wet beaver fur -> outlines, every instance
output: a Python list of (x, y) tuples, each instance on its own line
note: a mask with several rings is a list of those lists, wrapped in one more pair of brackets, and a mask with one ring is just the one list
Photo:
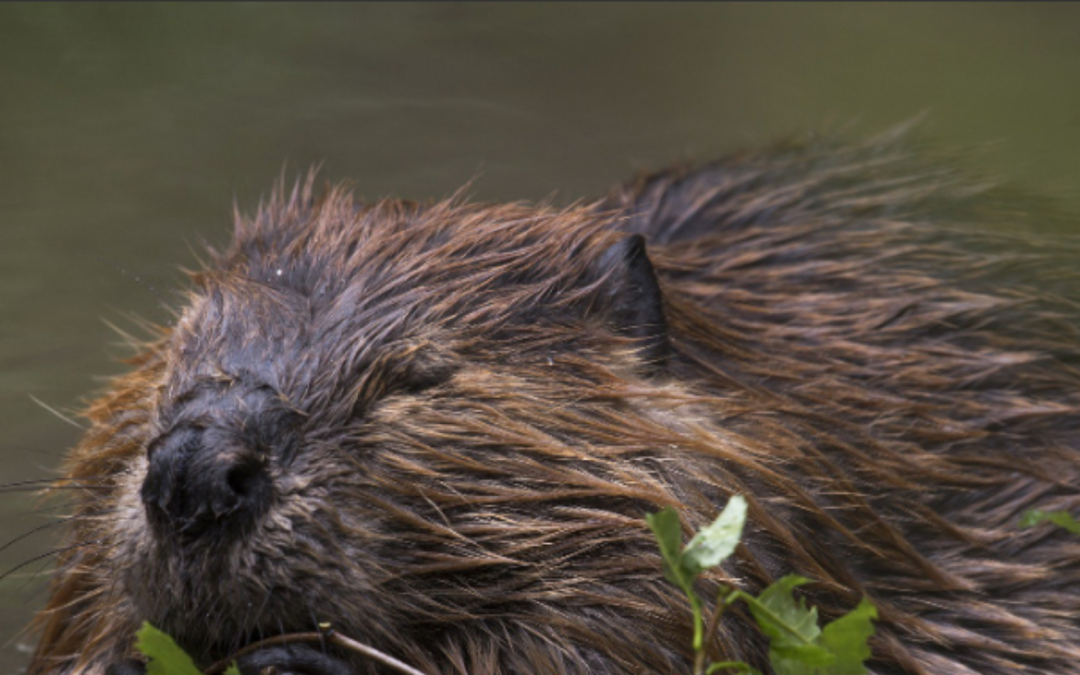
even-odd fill
[[(134, 673), (132, 634), (145, 619), (170, 632), (205, 665), (260, 637), (310, 629), (322, 621), (432, 674), (690, 673), (690, 610), (676, 588), (667, 582), (643, 514), (673, 505), (690, 531), (710, 521), (733, 493), (751, 503), (745, 542), (731, 561), (702, 582), (703, 597), (719, 579), (753, 591), (792, 571), (817, 580), (806, 593), (828, 619), (869, 596), (881, 611), (870, 672), (931, 674), (1080, 673), (1080, 539), (1053, 527), (1017, 528), (1025, 508), (1080, 509), (1080, 348), (1074, 243), (1009, 234), (1032, 220), (1002, 189), (973, 184), (887, 138), (850, 148), (814, 140), (648, 176), (594, 204), (558, 210), (548, 206), (356, 201), (344, 188), (278, 190), (253, 218), (238, 218), (234, 242), (195, 278), (186, 309), (87, 412), (93, 424), (68, 461), (64, 486), (81, 488), (30, 674)], [(384, 672), (366, 660), (298, 648), (268, 650), (243, 669), (324, 675)], [(763, 639), (738, 610), (718, 627), (713, 653), (767, 667)]]

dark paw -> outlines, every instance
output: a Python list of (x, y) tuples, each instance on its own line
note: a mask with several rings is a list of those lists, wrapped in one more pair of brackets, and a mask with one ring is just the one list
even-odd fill
[(134, 661), (127, 661), (110, 664), (105, 671), (105, 675), (145, 675), (146, 671), (146, 666), (142, 663)]
[(238, 665), (242, 675), (354, 675), (353, 669), (344, 662), (323, 652), (320, 648), (306, 645), (288, 645), (277, 647), (272, 647), (250, 654), (239, 659)]

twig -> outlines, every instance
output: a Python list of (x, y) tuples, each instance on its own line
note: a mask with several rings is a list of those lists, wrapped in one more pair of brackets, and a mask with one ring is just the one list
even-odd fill
[(293, 643), (328, 642), (337, 646), (363, 655), (406, 675), (426, 675), (426, 674), (370, 646), (342, 635), (331, 629), (319, 632), (294, 633), (272, 637), (247, 645), (230, 656), (215, 663), (203, 671), (205, 675), (221, 675), (232, 662), (245, 655), (270, 646)]

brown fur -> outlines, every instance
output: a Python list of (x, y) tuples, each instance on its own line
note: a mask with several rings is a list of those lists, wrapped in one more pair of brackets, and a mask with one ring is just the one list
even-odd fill
[[(1080, 539), (1048, 527), (1018, 530), (1020, 512), (1033, 507), (1080, 510), (1080, 383), (1075, 244), (1001, 234), (1028, 221), (1002, 194), (920, 161), (888, 139), (854, 148), (794, 145), (646, 178), (597, 205), (566, 209), (519, 205), (357, 203), (341, 188), (313, 201), (309, 185), (287, 197), (279, 190), (253, 219), (238, 219), (235, 241), (195, 281), (188, 308), (87, 413), (93, 425), (67, 463), (68, 484), (86, 486), (56, 576), (31, 674), (101, 675), (106, 665), (131, 655), (133, 630), (148, 618), (206, 660), (222, 657), (242, 641), (325, 622), (431, 673), (689, 673), (690, 616), (685, 600), (660, 576), (660, 560), (642, 515), (668, 505), (680, 510), (688, 531), (709, 522), (732, 493), (748, 496), (751, 520), (736, 559), (702, 583), (703, 596), (719, 579), (754, 591), (786, 572), (811, 576), (810, 599), (832, 617), (869, 595), (880, 609), (872, 673), (1080, 673)], [(269, 388), (295, 416), (296, 453), (269, 459), (277, 498), (249, 532), (183, 544), (154, 537), (139, 497), (148, 446), (184, 413), (194, 386), (245, 393), (253, 380)], [(602, 253), (629, 232), (644, 233), (663, 294), (671, 357), (659, 358), (611, 326), (613, 270), (596, 267)], [(763, 642), (741, 611), (721, 621), (713, 653), (765, 666)], [(377, 672), (358, 660), (356, 673)]]

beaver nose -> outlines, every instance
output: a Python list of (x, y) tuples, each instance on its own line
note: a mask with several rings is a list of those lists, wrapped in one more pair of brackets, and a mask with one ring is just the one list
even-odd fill
[(165, 533), (198, 536), (212, 529), (229, 529), (250, 524), (263, 510), (271, 498), (272, 486), (265, 456), (246, 446), (241, 440), (222, 430), (188, 427), (174, 430), (150, 446), (148, 471), (141, 490), (141, 496), (151, 523)]

